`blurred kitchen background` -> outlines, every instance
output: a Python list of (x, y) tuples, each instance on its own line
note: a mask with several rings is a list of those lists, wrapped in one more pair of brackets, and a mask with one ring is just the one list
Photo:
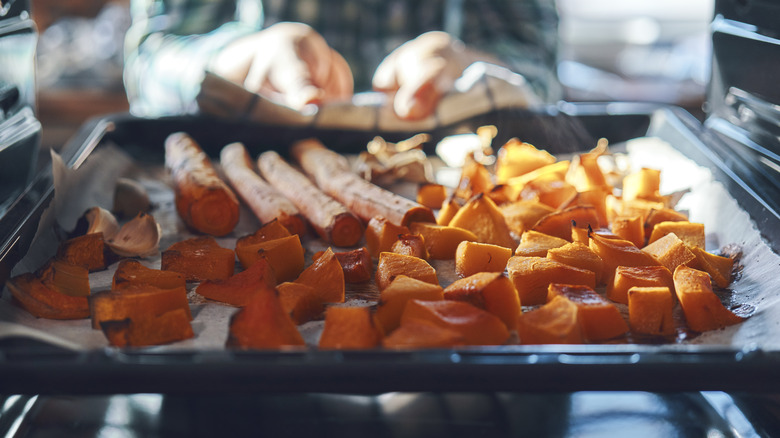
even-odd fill
[[(708, 34), (715, 0), (558, 0), (560, 45), (558, 74), (565, 90), (565, 99), (571, 101), (642, 101), (682, 106), (700, 116), (710, 70), (711, 41)], [(43, 126), (43, 146), (58, 148), (89, 118), (108, 113), (128, 111), (122, 81), (123, 36), (129, 25), (129, 0), (32, 0), (32, 14), (39, 31), (37, 59), (38, 114)]]

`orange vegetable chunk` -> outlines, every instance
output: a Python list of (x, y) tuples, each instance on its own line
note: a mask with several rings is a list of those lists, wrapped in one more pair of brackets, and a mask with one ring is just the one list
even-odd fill
[(734, 263), (734, 258), (720, 256), (707, 252), (701, 247), (690, 248), (696, 257), (696, 266), (700, 269), (706, 271), (712, 278), (712, 280), (718, 287), (725, 288), (730, 284)]
[(372, 273), (373, 265), (371, 257), (368, 251), (364, 246), (353, 250), (334, 253), (344, 273), (344, 278), (346, 283), (360, 283), (368, 281), (372, 278)]
[(241, 349), (277, 349), (285, 347), (305, 346), (305, 342), (289, 314), (283, 307), (275, 289), (266, 289), (253, 295), (245, 306), (236, 312), (231, 318), (229, 325), (229, 331), (226, 346)]
[(250, 245), (277, 239), (289, 236), (293, 234), (277, 219), (275, 219), (265, 224), (264, 224), (253, 233), (245, 235), (237, 239), (236, 243), (236, 247), (244, 245)]
[(649, 210), (645, 216), (645, 234), (647, 237), (651, 236), (653, 230), (656, 224), (669, 221), (688, 221), (688, 217), (683, 213), (677, 211), (671, 208), (667, 208), (662, 206), (661, 207)]
[(661, 264), (652, 256), (641, 250), (629, 241), (604, 237), (596, 233), (590, 233), (589, 247), (604, 261), (604, 272), (602, 277), (607, 284), (611, 282), (615, 274), (615, 271), (618, 266), (652, 266)]
[(660, 170), (647, 168), (642, 168), (639, 170), (626, 176), (623, 180), (622, 195), (625, 200), (643, 199), (648, 200), (655, 201), (660, 199)]
[(345, 282), (343, 269), (331, 248), (328, 248), (323, 255), (318, 258), (308, 267), (302, 273), (294, 282), (305, 284), (315, 289), (323, 300), (330, 303), (341, 302), (345, 302)]
[(319, 349), (368, 349), (380, 346), (382, 338), (381, 332), (375, 327), (370, 309), (366, 307), (330, 307), (326, 310), (324, 327), (319, 342)]
[(161, 269), (184, 274), (187, 281), (195, 281), (225, 279), (233, 275), (235, 268), (235, 254), (233, 250), (221, 247), (212, 236), (201, 236), (180, 241), (173, 244), (166, 250), (162, 252), (161, 263)]
[(297, 324), (302, 324), (320, 317), (324, 310), (325, 304), (321, 297), (314, 288), (306, 284), (291, 282), (285, 282), (276, 286), (282, 306), (290, 315), (293, 321)]
[(483, 243), (489, 243), (510, 248), (514, 248), (516, 243), (508, 227), (503, 215), (496, 205), (489, 197), (480, 194), (473, 197), (462, 206), (451, 220), (448, 226), (458, 227), (471, 231), (477, 238), (476, 240)]
[(669, 233), (657, 240), (641, 249), (655, 258), (658, 262), (666, 267), (672, 272), (680, 265), (689, 265), (696, 260), (696, 256), (690, 250), (682, 240), (677, 237), (674, 233)]
[(426, 349), (455, 347), (464, 345), (464, 339), (462, 334), (455, 330), (441, 326), (426, 320), (412, 318), (404, 321), (404, 324), (400, 326), (384, 338), (382, 342), (383, 347), (394, 349), (417, 349), (426, 348)]
[(482, 272), (462, 279), (457, 280), (444, 289), (444, 298), (448, 300), (463, 301), (486, 310), (500, 318), (509, 330), (515, 330), (522, 310), (520, 298), (512, 282), (501, 273)]
[(443, 292), (443, 288), (439, 285), (430, 283), (403, 275), (398, 275), (388, 286), (381, 291), (377, 308), (375, 314), (376, 320), (385, 333), (389, 333), (397, 328), (400, 322), (402, 313), (407, 302), (412, 299), (427, 300), (432, 301), (444, 299)]
[(89, 317), (89, 306), (87, 297), (67, 295), (47, 286), (32, 273), (25, 273), (7, 280), (6, 285), (15, 302), (35, 317), (60, 320), (81, 319)]
[(57, 259), (67, 261), (68, 263), (84, 267), (90, 272), (106, 269), (110, 260), (110, 251), (105, 244), (102, 232), (91, 233), (71, 238), (59, 244), (56, 256)]
[(636, 246), (642, 248), (645, 244), (644, 223), (641, 216), (633, 216), (629, 217), (619, 216), (612, 220), (611, 228), (612, 232), (621, 239), (630, 241)]
[(280, 282), (291, 281), (298, 277), (304, 269), (305, 261), (305, 251), (297, 234), (293, 234), (288, 236), (257, 243), (244, 245), (238, 245), (236, 248), (236, 255), (242, 267), (246, 269), (262, 258), (266, 259), (273, 269), (275, 273), (276, 279)]
[(392, 246), (400, 234), (409, 234), (411, 230), (406, 226), (401, 226), (393, 224), (383, 217), (377, 217), (370, 218), (365, 231), (365, 238), (366, 246), (371, 256), (374, 258), (378, 257), (381, 252), (386, 252), (391, 250)]
[(666, 287), (674, 292), (674, 285), (672, 273), (669, 269), (663, 266), (639, 266), (635, 267), (623, 266), (617, 266), (613, 280), (607, 283), (606, 295), (608, 299), (621, 304), (628, 304), (628, 290), (634, 287)]
[(273, 288), (276, 284), (275, 272), (266, 259), (260, 259), (248, 268), (224, 280), (205, 280), (199, 284), (194, 291), (206, 298), (239, 307), (243, 307), (252, 295), (265, 288)]
[(455, 190), (455, 196), (462, 199), (469, 199), (476, 195), (483, 195), (491, 190), (493, 186), (492, 176), (485, 166), (481, 163), (475, 160), (472, 155), (469, 155), (461, 169), (461, 176), (458, 185)]
[(424, 237), (419, 234), (402, 234), (398, 236), (398, 240), (392, 245), (390, 252), (412, 256), (427, 260), (429, 256)]
[(534, 145), (512, 138), (500, 148), (497, 154), (496, 165), (496, 175), (499, 182), (506, 182), (511, 178), (525, 174), (556, 162), (556, 158), (547, 151), (538, 149)]
[(560, 208), (566, 202), (578, 193), (575, 187), (556, 175), (552, 174), (547, 174), (526, 183), (520, 192), (519, 199), (537, 201), (556, 209)]
[(477, 242), (463, 241), (458, 245), (455, 256), (455, 269), (457, 274), (461, 277), (466, 277), (481, 272), (504, 272), (507, 261), (512, 255), (512, 250), (501, 246)]
[(543, 217), (555, 211), (553, 208), (541, 203), (537, 201), (528, 201), (523, 200), (504, 204), (498, 207), (506, 221), (510, 231), (519, 236), (520, 235), (531, 228)]
[(505, 344), (509, 337), (509, 332), (503, 322), (497, 316), (464, 302), (447, 300), (433, 301), (409, 300), (402, 315), (400, 325), (404, 326), (410, 319), (420, 319), (428, 321), (437, 325), (457, 332), (461, 334), (466, 345), (500, 345)]
[(697, 247), (705, 250), (705, 235), (704, 224), (685, 221), (667, 221), (658, 223), (654, 226), (648, 240), (648, 244), (655, 242), (668, 234), (673, 233), (690, 248)]
[(66, 261), (54, 259), (50, 259), (40, 271), (38, 275), (39, 278), (45, 286), (64, 294), (72, 296), (79, 296), (84, 297), (89, 296), (91, 291), (89, 279), (89, 272), (85, 267), (71, 264)]
[(89, 299), (89, 309), (92, 319), (92, 327), (99, 330), (101, 322), (108, 321), (120, 321), (125, 319), (136, 320), (144, 317), (141, 315), (160, 315), (181, 308), (191, 319), (191, 315), (186, 288), (182, 287), (164, 289), (149, 285), (141, 284), (131, 284), (116, 290), (109, 290), (93, 293)]
[(434, 209), (440, 209), (444, 203), (447, 197), (447, 191), (446, 187), (440, 184), (432, 183), (424, 183), (419, 186), (416, 199), (418, 204)]
[(436, 218), (436, 223), (440, 225), (448, 225), (451, 220), (455, 215), (460, 208), (460, 205), (457, 200), (455, 200), (454, 196), (450, 196), (443, 204), (441, 208), (438, 212)]
[(130, 284), (145, 284), (164, 289), (182, 287), (186, 287), (186, 280), (184, 274), (177, 272), (160, 270), (147, 267), (135, 259), (125, 259), (120, 261), (112, 278), (112, 289), (120, 289)]
[(554, 283), (549, 286), (548, 293), (548, 302), (557, 296), (561, 296), (573, 302), (578, 308), (578, 319), (584, 340), (591, 342), (597, 342), (615, 338), (624, 335), (629, 329), (628, 325), (616, 306), (587, 286), (562, 284)]
[(606, 200), (608, 193), (605, 188), (592, 188), (587, 190), (578, 192), (566, 202), (561, 205), (559, 209), (564, 210), (571, 207), (578, 206), (589, 206), (594, 208), (598, 222), (602, 227), (607, 225), (609, 222), (607, 214)]
[(674, 272), (673, 276), (677, 297), (683, 310), (688, 327), (695, 331), (702, 332), (721, 328), (741, 322), (743, 319), (727, 309), (713, 291), (710, 277), (706, 272), (680, 265)]
[(525, 232), (521, 235), (520, 244), (515, 248), (514, 255), (528, 257), (545, 257), (550, 249), (561, 247), (569, 242), (565, 239), (553, 236), (537, 231), (530, 230)]
[(410, 227), (411, 232), (422, 236), (429, 258), (435, 260), (447, 260), (454, 259), (457, 248), (460, 243), (464, 241), (477, 241), (478, 237), (475, 234), (468, 230), (449, 225), (447, 226), (429, 223), (413, 223)]
[(542, 304), (547, 301), (548, 286), (552, 283), (558, 283), (564, 278), (568, 284), (584, 285), (595, 289), (595, 273), (591, 271), (574, 267), (543, 257), (525, 257), (515, 256), (510, 258), (507, 264), (508, 277), (513, 282), (518, 293), (522, 304), (526, 306)]
[(547, 254), (547, 258), (578, 268), (585, 269), (594, 272), (597, 286), (603, 284), (603, 260), (592, 250), (587, 245), (577, 242), (572, 242), (560, 247), (548, 250)]
[(584, 340), (578, 319), (578, 308), (576, 304), (559, 295), (540, 307), (522, 314), (518, 326), (518, 335), (522, 344), (582, 344)]
[(434, 268), (426, 261), (416, 257), (388, 252), (384, 252), (380, 254), (375, 277), (375, 282), (380, 291), (384, 290), (397, 276), (403, 275), (433, 284), (439, 285), (437, 273)]
[(194, 337), (189, 315), (184, 309), (175, 309), (159, 315), (149, 314), (141, 314), (131, 319), (101, 321), (100, 326), (110, 345), (118, 347), (135, 347), (159, 345), (180, 341)]
[(560, 211), (556, 211), (547, 215), (539, 220), (532, 228), (532, 230), (567, 240), (571, 240), (573, 224), (581, 228), (588, 228), (597, 229), (600, 227), (597, 210), (593, 206), (573, 206)]
[(637, 286), (628, 289), (628, 300), (629, 322), (633, 332), (640, 334), (664, 336), (672, 335), (674, 331), (673, 309), (675, 300), (673, 298), (672, 293), (668, 287), (641, 287)]

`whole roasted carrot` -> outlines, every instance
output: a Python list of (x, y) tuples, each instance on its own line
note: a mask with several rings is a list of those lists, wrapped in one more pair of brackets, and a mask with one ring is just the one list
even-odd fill
[(280, 192), (263, 179), (255, 172), (253, 163), (244, 145), (240, 143), (230, 143), (223, 148), (220, 155), (220, 164), (231, 185), (246, 204), (263, 224), (270, 222), (276, 218), (291, 234), (305, 235), (306, 230), (305, 220), (297, 207), (293, 204)]
[(165, 143), (165, 165), (170, 171), (174, 183), (176, 208), (179, 215), (186, 224), (197, 231), (216, 236), (226, 235), (234, 229), (239, 219), (239, 201), (226, 183), (220, 178), (208, 157), (197, 143), (187, 133), (179, 132), (167, 136)]
[(363, 236), (363, 226), (360, 220), (341, 203), (324, 193), (311, 182), (305, 175), (294, 168), (289, 164), (277, 153), (273, 151), (268, 151), (261, 154), (257, 161), (259, 170), (265, 179), (291, 201), (303, 214), (322, 238), (336, 246), (346, 247), (355, 245)]
[(375, 216), (382, 216), (395, 225), (407, 226), (412, 222), (435, 222), (433, 211), (429, 208), (380, 187), (362, 178), (351, 170), (346, 158), (327, 148), (316, 139), (308, 139), (297, 142), (292, 146), (291, 153), (306, 173), (312, 176), (318, 186), (326, 193), (337, 199), (366, 222)]

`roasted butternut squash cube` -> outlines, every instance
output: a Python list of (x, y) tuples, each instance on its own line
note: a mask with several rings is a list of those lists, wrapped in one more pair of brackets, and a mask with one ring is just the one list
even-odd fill
[(519, 176), (551, 164), (556, 163), (556, 158), (547, 151), (538, 149), (533, 145), (528, 143), (522, 142), (517, 139), (511, 139), (501, 147), (497, 153), (496, 168), (496, 175), (499, 183), (503, 183), (514, 177)]
[(242, 236), (236, 242), (236, 250), (239, 246), (250, 245), (290, 236), (296, 233), (291, 233), (279, 220), (275, 219), (265, 224), (264, 224), (253, 233)]
[(527, 183), (537, 180), (550, 179), (565, 180), (566, 175), (570, 167), (570, 161), (566, 160), (562, 160), (538, 168), (524, 174), (509, 178), (506, 182), (498, 182), (510, 188), (512, 193), (514, 193), (513, 200), (518, 200), (520, 193)]
[(439, 285), (412, 278), (404, 275), (398, 275), (387, 287), (382, 290), (379, 298), (379, 302), (375, 314), (376, 320), (381, 327), (384, 333), (390, 333), (398, 327), (404, 307), (409, 300), (414, 299), (435, 301), (444, 299), (443, 294), (443, 288)]
[(601, 258), (604, 263), (604, 272), (602, 277), (607, 284), (611, 282), (615, 274), (615, 271), (618, 266), (653, 266), (661, 264), (654, 257), (638, 248), (634, 244), (629, 241), (620, 239), (608, 238), (595, 233), (590, 233), (589, 247)]
[(194, 337), (189, 315), (184, 309), (175, 309), (158, 315), (149, 313), (140, 314), (131, 319), (113, 320), (101, 321), (100, 326), (110, 345), (118, 347), (137, 347), (159, 345), (185, 340)]
[(268, 262), (273, 269), (278, 282), (292, 281), (300, 275), (304, 268), (305, 262), (305, 251), (297, 234), (293, 234), (288, 236), (266, 241), (251, 244), (236, 246), (236, 255), (242, 267), (246, 269), (263, 257)]
[(56, 258), (72, 264), (84, 267), (90, 272), (104, 270), (111, 262), (111, 252), (105, 244), (103, 233), (100, 232), (96, 233), (91, 233), (71, 238), (59, 244), (57, 251)]
[(425, 183), (418, 186), (417, 196), (416, 198), (418, 203), (432, 209), (440, 209), (443, 205), (448, 196), (446, 187), (440, 184), (434, 183)]
[(603, 284), (603, 260), (592, 250), (587, 245), (576, 242), (572, 242), (557, 248), (550, 249), (547, 253), (547, 258), (575, 267), (588, 270), (594, 272), (596, 284), (599, 285)]
[(436, 216), (436, 223), (439, 225), (448, 225), (451, 220), (455, 215), (460, 208), (460, 203), (451, 195), (443, 204), (441, 208), (438, 212)]
[(293, 321), (299, 325), (313, 320), (321, 316), (325, 308), (325, 304), (320, 295), (313, 287), (302, 283), (289, 282), (285, 282), (276, 286), (277, 291), (283, 308), (289, 313)]
[(384, 252), (380, 254), (375, 277), (375, 283), (380, 291), (384, 290), (398, 275), (403, 275), (433, 284), (439, 285), (437, 274), (435, 270), (429, 263), (422, 259), (416, 257), (388, 252)]
[(553, 236), (537, 231), (530, 230), (523, 233), (519, 244), (514, 251), (514, 255), (526, 257), (545, 257), (550, 249), (564, 246), (569, 242), (565, 239)]
[(552, 283), (558, 283), (565, 278), (568, 284), (584, 285), (595, 289), (595, 273), (591, 271), (574, 267), (543, 257), (526, 257), (514, 256), (509, 259), (507, 266), (508, 277), (514, 284), (523, 305), (528, 306), (542, 304), (547, 301), (548, 286)]
[(645, 246), (642, 250), (652, 256), (661, 264), (665, 266), (672, 272), (680, 265), (689, 265), (696, 260), (696, 256), (690, 250), (681, 239), (680, 239), (673, 233), (669, 233), (652, 243)]
[(666, 221), (655, 224), (648, 240), (649, 245), (668, 234), (673, 233), (690, 248), (698, 247), (705, 250), (705, 232), (703, 223), (695, 223), (687, 221)]
[(34, 316), (38, 318), (55, 319), (61, 320), (82, 319), (89, 316), (89, 309), (88, 298), (83, 296), (72, 296), (62, 293), (51, 287), (46, 286), (41, 280), (31, 273), (24, 273), (8, 280), (6, 284), (15, 302)]
[(437, 301), (423, 301), (414, 299), (407, 302), (399, 324), (403, 326), (411, 319), (421, 319), (456, 332), (462, 336), (465, 345), (504, 345), (509, 338), (509, 332), (503, 322), (496, 316), (484, 310), (464, 302), (447, 300)]
[(455, 269), (457, 274), (461, 277), (466, 277), (481, 272), (504, 272), (507, 261), (512, 255), (512, 250), (501, 246), (478, 242), (462, 241), (457, 248), (455, 258)]
[(343, 269), (331, 248), (328, 248), (323, 255), (318, 258), (308, 267), (307, 267), (294, 282), (305, 284), (315, 289), (318, 293), (324, 302), (330, 303), (345, 302), (345, 282)]
[(429, 258), (433, 260), (449, 260), (454, 259), (457, 248), (460, 243), (464, 241), (477, 241), (478, 237), (471, 231), (453, 226), (446, 226), (429, 223), (413, 223), (410, 227), (412, 233), (417, 234), (422, 236)]
[(44, 285), (66, 295), (84, 297), (89, 296), (91, 291), (89, 279), (89, 271), (85, 267), (71, 264), (65, 260), (50, 259), (39, 272), (38, 277)]
[[(391, 252), (412, 256), (427, 260), (429, 256), (424, 237), (420, 234), (403, 234), (398, 236), (398, 240), (391, 246)], [(415, 227), (413, 223), (411, 227)]]
[(477, 238), (476, 240), (483, 243), (489, 243), (510, 248), (514, 248), (516, 244), (507, 225), (503, 215), (494, 202), (489, 198), (480, 194), (469, 199), (464, 206), (462, 206), (450, 222), (449, 226), (462, 228), (471, 231)]
[(526, 183), (519, 194), (519, 199), (533, 201), (537, 201), (556, 209), (576, 195), (577, 191), (575, 187), (564, 180), (559, 178), (555, 175), (546, 175)]
[(688, 216), (671, 208), (661, 206), (647, 212), (645, 219), (645, 234), (647, 237), (651, 236), (653, 230), (656, 225), (663, 222), (684, 221), (688, 222)]
[(370, 307), (343, 307), (333, 306), (326, 309), (324, 327), (319, 342), (319, 349), (368, 349), (380, 346), (382, 338), (381, 332), (374, 325)]
[(662, 336), (671, 336), (675, 331), (673, 314), (674, 301), (671, 290), (667, 287), (640, 287), (636, 286), (629, 289), (627, 294), (628, 300), (629, 321), (632, 332), (639, 334)]
[(444, 299), (467, 302), (479, 308), (484, 309), (500, 318), (510, 331), (516, 330), (518, 320), (522, 311), (520, 298), (512, 282), (500, 272), (481, 272), (462, 279), (456, 280), (444, 289)]
[(628, 325), (616, 306), (587, 286), (554, 283), (549, 286), (548, 293), (548, 302), (557, 296), (561, 296), (573, 302), (578, 307), (578, 321), (585, 341), (592, 342), (603, 341), (621, 336), (628, 332)]
[(464, 337), (457, 331), (438, 325), (426, 320), (412, 318), (405, 321), (404, 325), (400, 326), (384, 338), (382, 342), (383, 347), (393, 349), (421, 349), (448, 348), (464, 345)]
[(653, 201), (657, 201), (661, 199), (660, 194), (660, 170), (647, 168), (640, 168), (642, 169), (628, 175), (623, 179), (622, 192), (623, 199), (628, 200), (641, 199)]
[(518, 334), (521, 344), (582, 344), (584, 340), (578, 319), (578, 309), (576, 304), (565, 298), (559, 296), (539, 307), (522, 314), (518, 324)]
[(164, 289), (169, 288), (186, 287), (186, 280), (184, 274), (178, 272), (155, 269), (147, 267), (137, 260), (133, 259), (124, 259), (119, 262), (112, 278), (112, 283), (111, 288), (117, 290), (131, 284), (145, 284)]
[(161, 270), (178, 272), (184, 275), (187, 281), (196, 281), (225, 279), (233, 275), (235, 268), (235, 254), (233, 250), (221, 247), (213, 236), (201, 236), (180, 241), (173, 244), (166, 250), (162, 252), (161, 263)]
[(628, 240), (636, 246), (640, 248), (645, 246), (645, 242), (644, 223), (641, 216), (631, 216), (633, 217), (618, 216), (612, 221), (611, 230), (615, 235), (624, 240)]
[(273, 268), (266, 259), (262, 258), (244, 270), (224, 280), (205, 280), (198, 285), (194, 292), (208, 299), (228, 304), (239, 307), (243, 307), (251, 296), (259, 290), (272, 288), (277, 284)]
[(554, 236), (568, 241), (572, 235), (572, 227), (588, 228), (597, 229), (600, 227), (598, 220), (598, 216), (595, 208), (591, 206), (573, 206), (560, 211), (553, 212), (539, 220), (532, 228), (532, 230)]
[[(372, 260), (370, 255), (365, 247), (361, 247), (353, 250), (337, 252), (334, 253), (344, 273), (344, 278), (346, 283), (362, 283), (372, 279)], [(325, 253), (325, 251), (320, 251), (314, 254), (313, 259), (315, 260)]]
[(231, 317), (229, 325), (228, 338), (226, 342), (227, 347), (242, 349), (277, 349), (285, 347), (300, 347), (305, 346), (305, 342), (289, 314), (283, 307), (275, 289), (261, 291), (252, 295), (251, 299)]
[(505, 204), (498, 206), (511, 232), (518, 236), (530, 229), (543, 217), (555, 211), (553, 208), (541, 203), (537, 201), (526, 201), (522, 200)]
[[(651, 212), (667, 207), (662, 201), (655, 201), (643, 199), (622, 199), (618, 201), (613, 198), (607, 197), (607, 214), (610, 221), (614, 221), (615, 217), (622, 216), (628, 217), (637, 216), (641, 216), (644, 222), (647, 223), (647, 219)], [(646, 236), (649, 236), (649, 234), (646, 226)]]
[(580, 206), (589, 206), (594, 208), (598, 222), (601, 227), (605, 227), (609, 222), (607, 214), (606, 201), (608, 193), (604, 188), (593, 188), (583, 191), (579, 191), (572, 197), (563, 204), (559, 206), (560, 211), (571, 207)]
[(614, 277), (611, 281), (607, 283), (606, 294), (607, 298), (615, 302), (623, 304), (628, 304), (628, 290), (633, 287), (666, 287), (674, 292), (674, 284), (671, 271), (666, 267), (658, 265), (659, 266), (639, 266), (635, 267), (623, 266), (617, 266)]
[(461, 169), (461, 176), (454, 193), (457, 198), (464, 199), (469, 199), (474, 196), (480, 194), (484, 194), (490, 191), (494, 185), (491, 174), (483, 164), (475, 160), (472, 156), (468, 156), (464, 164)]
[(718, 297), (713, 291), (710, 277), (706, 272), (680, 265), (674, 272), (673, 276), (676, 294), (682, 308), (688, 327), (692, 330), (700, 332), (721, 328), (741, 322), (744, 319), (736, 315), (724, 306)]
[(567, 175), (567, 181), (574, 185), (578, 192), (582, 192), (594, 189), (599, 189), (603, 190), (607, 189), (612, 190), (607, 182), (604, 174), (598, 162), (599, 156), (603, 155), (603, 151), (593, 151), (577, 155), (577, 160), (571, 165), (571, 170)]
[(396, 225), (390, 222), (386, 218), (376, 216), (370, 219), (365, 230), (365, 240), (368, 251), (372, 258), (378, 257), (381, 252), (386, 252), (391, 250), (392, 246), (401, 234), (410, 234), (409, 228), (405, 226)]
[(708, 273), (711, 277), (713, 282), (720, 288), (726, 288), (730, 285), (735, 260), (729, 257), (720, 256), (707, 252), (701, 247), (692, 247), (691, 250), (696, 257), (696, 267)]

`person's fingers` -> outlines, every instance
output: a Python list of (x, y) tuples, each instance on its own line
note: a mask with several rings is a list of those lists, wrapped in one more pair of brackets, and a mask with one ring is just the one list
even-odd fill
[(451, 83), (447, 77), (447, 61), (440, 58), (431, 58), (414, 67), (414, 75), (406, 74), (399, 88), (394, 97), (393, 103), (395, 112), (401, 119), (416, 120), (424, 118), (432, 114), (443, 94), (451, 87)]
[(331, 49), (331, 54), (330, 71), (327, 82), (323, 85), (326, 100), (345, 100), (350, 98), (354, 92), (354, 79), (350, 68), (346, 60), (336, 51)]
[(377, 91), (391, 92), (399, 89), (397, 69), (398, 67), (399, 48), (390, 53), (380, 64), (375, 71), (372, 80), (372, 87)]

